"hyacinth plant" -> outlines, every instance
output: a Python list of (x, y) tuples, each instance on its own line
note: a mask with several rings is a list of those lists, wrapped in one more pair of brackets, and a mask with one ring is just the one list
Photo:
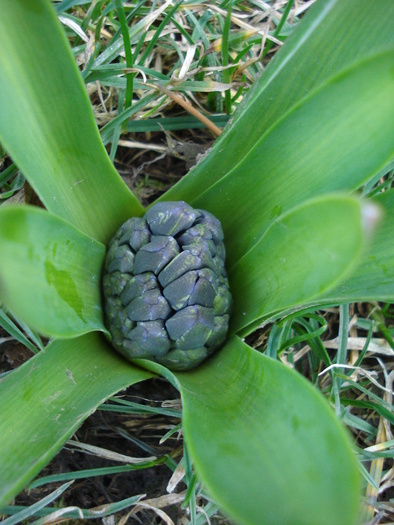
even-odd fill
[(348, 435), (323, 396), (295, 371), (249, 347), (242, 339), (260, 325), (303, 308), (365, 300), (392, 300), (394, 296), (394, 190), (382, 192), (370, 199), (361, 198), (359, 188), (377, 182), (392, 159), (393, 105), (393, 38), (388, 13), (393, 11), (392, 1), (384, 0), (378, 3), (326, 0), (316, 3), (256, 83), (209, 154), (176, 185), (159, 199), (159, 203), (182, 202), (215, 215), (222, 224), (227, 255), (226, 265), (233, 301), (228, 337), (219, 350), (191, 371), (176, 371), (148, 359), (125, 360), (112, 347), (103, 314), (101, 282), (107, 244), (124, 222), (144, 215), (145, 211), (117, 174), (101, 142), (85, 90), (70, 48), (50, 3), (45, 0), (3, 0), (0, 5), (0, 140), (48, 210), (30, 206), (3, 207), (0, 211), (0, 300), (17, 318), (51, 339), (45, 349), (0, 380), (0, 510), (34, 478), (83, 422), (108, 397), (134, 383), (161, 375), (181, 391), (184, 437), (196, 471), (209, 493), (236, 523), (350, 525), (358, 520), (360, 481), (358, 467)]

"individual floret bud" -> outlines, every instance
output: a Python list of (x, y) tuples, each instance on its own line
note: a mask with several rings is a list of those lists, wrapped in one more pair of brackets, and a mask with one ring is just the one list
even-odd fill
[(158, 277), (160, 283), (162, 287), (166, 287), (172, 282), (182, 276), (187, 272), (201, 268), (201, 259), (197, 256), (192, 254), (190, 251), (186, 250), (187, 251), (183, 251), (172, 260), (160, 273)]
[(164, 320), (168, 318), (171, 313), (171, 309), (169, 304), (158, 288), (146, 291), (142, 296), (136, 298), (130, 303), (126, 309), (126, 311), (130, 319), (134, 321), (152, 321), (160, 319)]
[(188, 230), (177, 237), (179, 244), (183, 246), (184, 245), (190, 244), (196, 241), (202, 239), (207, 240), (212, 240), (212, 233), (210, 229), (206, 225), (200, 224), (195, 224), (194, 226), (188, 229)]
[(183, 202), (171, 202), (154, 204), (143, 218), (132, 218), (125, 222), (115, 235), (108, 248), (103, 277), (103, 287), (107, 328), (111, 334), (113, 346), (128, 359), (140, 358), (153, 360), (174, 370), (186, 370), (195, 367), (223, 344), (228, 330), (231, 300), (224, 262), (225, 251), (223, 241), (223, 234), (219, 221), (209, 213), (202, 210), (195, 210)]
[(169, 203), (158, 203), (147, 211), (145, 217), (151, 231), (155, 235), (161, 235), (174, 236), (180, 232), (186, 230), (192, 226), (196, 219), (200, 215), (198, 211), (195, 210), (184, 202), (173, 202)]
[(165, 355), (171, 347), (171, 342), (165, 329), (162, 321), (149, 321), (137, 323), (136, 327), (127, 334), (127, 338), (124, 342), (125, 347), (129, 350), (131, 358), (139, 357), (142, 358), (159, 357)]
[(185, 245), (181, 248), (184, 250), (199, 258), (200, 263), (199, 264), (199, 268), (209, 268), (214, 269), (214, 264), (209, 244), (205, 240), (201, 239), (197, 240), (191, 244)]
[(216, 315), (214, 319), (214, 327), (211, 334), (206, 342), (206, 346), (209, 348), (212, 347), (216, 347), (221, 344), (225, 341), (228, 329), (229, 319), (229, 315)]
[(228, 284), (227, 279), (222, 282), (218, 289), (217, 293), (214, 300), (213, 308), (215, 315), (223, 315), (229, 312), (232, 298), (228, 288)]
[(194, 290), (198, 277), (197, 271), (190, 271), (187, 272), (177, 279), (173, 281), (167, 286), (163, 289), (163, 294), (166, 298), (171, 306), (173, 310), (178, 311), (187, 306), (191, 296)]
[(175, 342), (175, 346), (185, 350), (189, 350), (203, 346), (205, 344), (212, 332), (214, 327), (214, 313), (212, 309), (202, 307), (195, 305), (183, 309), (175, 313), (165, 324), (171, 339)]
[(105, 274), (103, 281), (103, 287), (108, 290), (112, 290), (116, 295), (120, 295), (128, 284), (130, 277), (130, 275), (119, 272), (113, 271), (115, 272)]
[(217, 280), (215, 274), (209, 269), (203, 269), (201, 270), (195, 270), (187, 272), (164, 288), (163, 293), (173, 309), (177, 311), (189, 305), (200, 305), (206, 307), (213, 307), (214, 300), (216, 295), (217, 287)]
[(117, 271), (123, 274), (126, 273), (133, 273), (134, 265), (134, 254), (125, 246), (120, 246), (116, 253), (116, 257), (111, 260), (108, 265), (108, 271), (111, 273)]
[(145, 273), (141, 273), (129, 278), (121, 294), (122, 305), (126, 306), (131, 303), (132, 300), (143, 295), (150, 290), (158, 288), (158, 284), (157, 280), (155, 276), (152, 272), (147, 272)]
[(177, 243), (173, 237), (167, 236), (152, 236), (150, 242), (140, 248), (135, 257), (135, 274), (151, 271), (157, 275), (179, 252), (179, 248)]
[(208, 212), (204, 210), (197, 210), (200, 214), (200, 216), (196, 222), (198, 225), (202, 225), (207, 228), (211, 232), (212, 238), (218, 245), (223, 242), (224, 236), (222, 228), (219, 220), (215, 216)]
[(122, 234), (119, 239), (119, 245), (125, 244), (129, 244), (129, 245), (135, 253), (144, 245), (149, 242), (152, 234), (149, 228), (145, 219), (141, 218), (131, 218), (122, 226), (125, 226), (122, 231)]
[[(172, 370), (177, 371), (187, 370), (194, 368), (204, 361), (212, 352), (206, 347), (204, 346), (202, 347), (190, 350), (173, 349), (168, 352), (165, 357), (165, 365)], [(161, 358), (157, 358), (157, 362), (161, 362)]]

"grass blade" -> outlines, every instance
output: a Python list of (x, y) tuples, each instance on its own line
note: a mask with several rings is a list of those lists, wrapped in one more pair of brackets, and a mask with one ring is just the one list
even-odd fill
[(73, 482), (73, 480), (64, 484), (48, 495), (46, 496), (36, 503), (25, 509), (20, 511), (12, 516), (4, 520), (2, 520), (2, 524), (7, 525), (15, 525), (35, 515), (39, 511), (51, 503), (61, 495)]
[[(118, 16), (122, 34), (124, 45), (126, 65), (127, 68), (133, 68), (133, 56), (131, 48), (130, 37), (127, 22), (126, 16), (124, 10), (121, 0), (115, 0), (115, 4)], [(133, 95), (133, 85), (134, 73), (126, 73), (126, 93), (125, 97), (124, 110), (131, 106)]]
[[(22, 331), (13, 321), (1, 307), (0, 309), (0, 326), (5, 330), (13, 337), (18, 341), (25, 346), (35, 355), (38, 351), (38, 350), (32, 343), (28, 338)], [(36, 342), (37, 346), (41, 347), (41, 344), (37, 344), (40, 341), (36, 341)]]

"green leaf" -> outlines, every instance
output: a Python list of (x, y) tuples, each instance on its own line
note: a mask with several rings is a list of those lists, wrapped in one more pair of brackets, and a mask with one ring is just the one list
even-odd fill
[(184, 428), (185, 438), (197, 472), (214, 498), (237, 523), (251, 525), (262, 523), (266, 525), (350, 525), (354, 523), (358, 507), (359, 480), (357, 463), (347, 435), (323, 397), (301, 376), (278, 362), (259, 354), (237, 338), (231, 338), (221, 352), (204, 365), (192, 372), (175, 374), (182, 393), (184, 412)]
[(57, 340), (19, 368), (7, 375), (0, 383), (0, 463), (1, 467), (0, 488), (0, 508), (19, 492), (49, 461), (89, 415), (105, 400), (118, 391), (132, 384), (153, 377), (150, 373), (134, 367), (119, 356), (111, 349), (100, 334), (92, 333), (72, 340)]
[(205, 192), (200, 191), (191, 200), (192, 206), (213, 212), (221, 221), (224, 230), (228, 255), (228, 269), (254, 246), (272, 221), (295, 206), (315, 196), (342, 190), (354, 190), (387, 164), (393, 155), (394, 107), (392, 96), (394, 89), (394, 77), (392, 73), (394, 52), (387, 52), (361, 62), (337, 76), (304, 99), (267, 132), (238, 165), (224, 177)]
[(361, 259), (360, 263), (350, 277), (334, 289), (329, 290), (317, 299), (320, 303), (327, 302), (355, 302), (380, 300), (394, 302), (394, 189), (375, 196), (371, 201), (382, 208), (383, 216), (381, 222), (377, 224), (376, 232)]
[(292, 35), (286, 40), (286, 44), (270, 62), (265, 72), (253, 86), (242, 104), (236, 112), (231, 122), (216, 142), (211, 153), (204, 158), (191, 172), (189, 176), (183, 179), (171, 190), (166, 194), (166, 200), (177, 200), (181, 199), (191, 202), (195, 195), (205, 190), (233, 169), (271, 127), (304, 97), (341, 71), (366, 58), (380, 52), (394, 44), (394, 35), (391, 21), (394, 15), (394, 5), (392, 0), (382, 0), (375, 2), (372, 10), (370, 0), (353, 0), (345, 2), (341, 0), (325, 0), (316, 3), (307, 13)]
[(101, 141), (94, 119), (89, 100), (67, 41), (50, 3), (46, 0), (1, 2), (0, 34), (0, 140), (29, 181), (48, 210), (67, 220), (84, 232), (105, 243), (119, 226), (132, 215), (141, 215), (142, 207), (123, 182), (110, 161)]
[(229, 273), (230, 286), (234, 301), (234, 310), (231, 321), (232, 331), (234, 332), (275, 311), (305, 304), (345, 277), (358, 260), (364, 241), (362, 206), (359, 200), (349, 196), (334, 196), (321, 197), (307, 202), (276, 220), (261, 239), (233, 268)]
[(41, 209), (27, 206), (1, 208), (0, 213), (0, 300), (15, 314), (31, 327), (46, 335), (66, 337), (79, 335), (94, 330), (105, 330), (102, 317), (101, 296), (101, 271), (105, 254), (105, 247), (100, 243), (80, 232), (63, 220)]

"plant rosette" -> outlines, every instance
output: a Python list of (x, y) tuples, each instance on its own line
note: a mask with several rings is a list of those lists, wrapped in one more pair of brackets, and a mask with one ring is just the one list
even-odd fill
[[(144, 209), (117, 174), (103, 147), (84, 86), (66, 39), (49, 1), (3, 1), (0, 22), (0, 140), (48, 210), (25, 206), (2, 207), (0, 211), (0, 300), (13, 314), (31, 328), (51, 338), (44, 350), (0, 380), (0, 506), (4, 506), (35, 477), (82, 423), (105, 399), (134, 383), (162, 374), (178, 388), (182, 397), (184, 438), (195, 470), (211, 495), (234, 522), (251, 525), (262, 524), (349, 525), (357, 521), (360, 489), (359, 468), (347, 433), (322, 395), (305, 379), (283, 364), (252, 349), (242, 339), (257, 326), (304, 307), (377, 299), (389, 301), (394, 298), (393, 189), (363, 200), (355, 192), (364, 185), (378, 180), (392, 159), (393, 112), (392, 95), (393, 36), (389, 22), (393, 4), (382, 0), (373, 9), (363, 0), (354, 11), (352, 3), (335, 0), (317, 1), (250, 91), (210, 153), (158, 202), (182, 202), (217, 217), (223, 228), (227, 257), (227, 273), (234, 302), (226, 342), (213, 313), (204, 312), (205, 328), (189, 339), (195, 347), (209, 349), (209, 338), (217, 326), (221, 348), (190, 371), (171, 371), (166, 365), (140, 358), (130, 363), (111, 348), (102, 315), (101, 276), (108, 242), (126, 220), (143, 217)], [(216, 308), (212, 290), (220, 290), (215, 276), (205, 274), (204, 290), (199, 299)], [(189, 351), (185, 323), (169, 336), (176, 349)], [(126, 109), (117, 122), (120, 127), (129, 115)], [(192, 288), (185, 295), (193, 308)], [(138, 351), (140, 333), (131, 346)]]

